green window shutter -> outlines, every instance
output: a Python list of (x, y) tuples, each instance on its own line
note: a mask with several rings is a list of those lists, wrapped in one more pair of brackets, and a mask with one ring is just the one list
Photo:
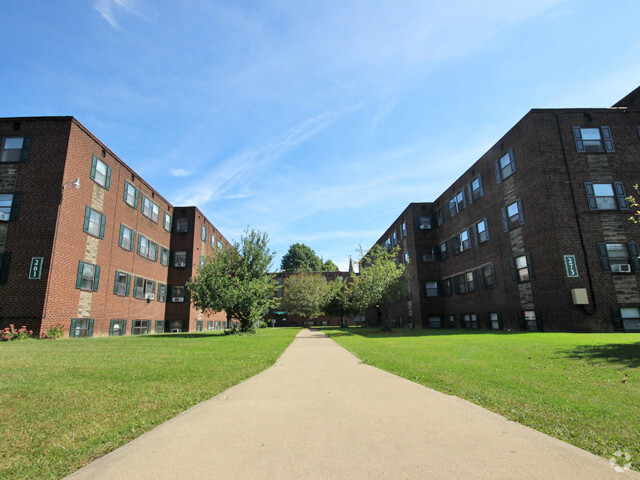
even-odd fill
[(119, 271), (116, 270), (115, 274), (114, 287), (113, 293), (116, 294), (117, 294), (118, 287)]
[(608, 257), (608, 255), (605, 243), (598, 243), (597, 245), (602, 267), (604, 272), (610, 273), (611, 271), (610, 263)]
[(515, 259), (513, 258), (509, 258), (509, 265), (511, 273), (512, 279), (514, 282), (518, 282), (519, 278), (515, 263)]
[(495, 172), (496, 176), (496, 182), (497, 184), (501, 183), (502, 178), (501, 177), (501, 172), (499, 160), (495, 160), (494, 163)]
[(633, 242), (630, 242), (627, 244), (630, 255), (631, 264), (634, 272), (640, 272), (640, 261), (639, 257), (640, 253), (639, 252), (637, 243)]
[(121, 333), (123, 336), (126, 335), (126, 327), (127, 321), (125, 318), (123, 321), (122, 329), (122, 333)]
[(84, 263), (83, 261), (79, 261), (77, 277), (76, 286), (77, 289), (80, 289), (82, 284), (82, 276), (84, 267)]
[(5, 252), (4, 254), (0, 254), (0, 284), (6, 284), (8, 280), (9, 269), (11, 258), (11, 252)]
[(522, 200), (518, 198), (517, 202), (519, 214), (519, 218), (520, 226), (524, 224), (525, 222)]
[(93, 287), (93, 291), (97, 291), (99, 286), (100, 267), (96, 265), (95, 267), (94, 282)]
[(611, 307), (610, 307), (612, 319), (613, 326), (616, 331), (624, 331), (624, 325), (621, 318), (620, 311), (619, 307), (615, 307), (613, 306)]
[(87, 233), (88, 231), (90, 219), (90, 216), (91, 210), (89, 206), (86, 206), (85, 211), (85, 215), (83, 228), (83, 232)]
[(89, 320), (88, 334), (88, 338), (90, 338), (93, 336), (94, 324), (94, 320), (95, 319), (91, 318)]
[(104, 239), (105, 230), (106, 224), (106, 215), (102, 214), (101, 216), (101, 220), (99, 236), (100, 239)]
[(126, 179), (125, 181), (125, 186), (123, 194), (123, 201), (125, 201), (126, 203), (127, 199), (128, 187), (129, 183)]
[(71, 321), (69, 334), (69, 338), (75, 338), (76, 323), (76, 319), (72, 317)]
[(623, 182), (614, 182), (614, 187), (617, 198), (618, 203), (620, 210), (628, 210), (629, 208), (627, 201), (624, 187)]
[(129, 297), (130, 287), (131, 274), (127, 274), (126, 281), (126, 296)]
[(95, 180), (96, 172), (96, 168), (98, 160), (96, 156), (94, 155), (92, 159), (92, 163), (91, 167), (90, 178), (93, 180)]
[(122, 247), (123, 242), (124, 226), (125, 225), (121, 224), (120, 229), (119, 237), (118, 246)]
[(105, 186), (106, 190), (110, 190), (111, 176), (112, 171), (111, 167), (107, 166), (107, 170)]
[(140, 193), (138, 189), (135, 189), (135, 197), (134, 208), (138, 208), (139, 201), (139, 197)]
[(139, 278), (138, 276), (134, 276), (134, 280), (133, 295), (134, 298), (139, 298), (138, 295), (137, 288), (138, 278)]
[(135, 243), (136, 233), (132, 231), (131, 236), (130, 247), (130, 251), (134, 252), (134, 247)]
[(156, 247), (154, 251), (154, 256), (153, 260), (155, 263), (158, 259), (158, 254), (159, 248), (160, 248), (158, 244), (154, 244), (156, 245)]
[(141, 250), (141, 243), (142, 235), (138, 235), (137, 250), (137, 254), (141, 255), (140, 254)]
[(602, 126), (601, 129), (606, 152), (611, 153), (615, 152), (613, 141), (611, 134), (610, 127), (606, 126)]
[(27, 162), (29, 158), (29, 155), (32, 141), (32, 137), (24, 137), (23, 141), (23, 145), (21, 155), (20, 161), (23, 162)]
[(574, 126), (572, 127), (574, 138), (576, 145), (577, 152), (585, 152), (584, 142), (583, 142), (581, 134), (581, 130), (579, 126)]
[(112, 336), (113, 334), (114, 321), (112, 318), (110, 321), (109, 334), (109, 336)]
[(17, 220), (19, 216), (21, 204), (22, 197), (22, 193), (14, 193), (12, 199), (11, 209), (10, 216), (10, 220), (13, 221)]
[(152, 288), (151, 290), (153, 295), (155, 296), (156, 290), (156, 282), (152, 282)]
[(593, 211), (597, 210), (597, 204), (596, 202), (594, 190), (592, 182), (585, 182), (584, 185), (585, 187), (589, 210)]

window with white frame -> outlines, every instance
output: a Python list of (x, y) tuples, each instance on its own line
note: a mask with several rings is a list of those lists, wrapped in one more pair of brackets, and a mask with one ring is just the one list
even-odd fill
[(517, 228), (521, 226), (525, 223), (522, 202), (520, 198), (517, 201), (509, 205), (505, 208), (501, 209), (502, 213), (504, 230), (507, 231)]
[(540, 320), (536, 311), (532, 310), (526, 310), (521, 312), (521, 329), (528, 331), (537, 331), (541, 330), (541, 324)]
[(467, 250), (471, 248), (471, 241), (469, 237), (469, 232), (466, 230), (459, 234), (460, 250), (461, 252)]
[(155, 333), (158, 334), (164, 333), (165, 325), (165, 321), (163, 320), (156, 320), (155, 323)]
[(405, 238), (407, 235), (407, 228), (406, 221), (403, 221), (402, 225), (401, 226), (401, 238)]
[(212, 234), (211, 237), (211, 242), (210, 242), (212, 250), (214, 247), (215, 249), (216, 244), (216, 240), (214, 234)]
[(124, 272), (116, 271), (114, 286), (114, 294), (120, 296), (129, 296), (130, 286), (130, 278), (131, 278), (130, 274)]
[(164, 247), (161, 247), (160, 261), (161, 265), (166, 266), (170, 265), (169, 264), (170, 258), (170, 251)]
[(585, 153), (593, 153), (614, 152), (615, 150), (609, 126), (593, 127), (581, 127), (575, 126), (572, 127), (577, 151)]
[(496, 330), (500, 330), (501, 328), (501, 324), (500, 322), (498, 313), (489, 313), (489, 325), (491, 329)]
[(158, 205), (153, 202), (150, 198), (143, 194), (142, 197), (142, 206), (141, 208), (142, 214), (152, 220), (153, 222), (158, 223), (159, 213), (159, 209)]
[(448, 205), (449, 216), (452, 217), (463, 210), (466, 206), (465, 198), (464, 194), (464, 190), (459, 191), (454, 197), (449, 200)]
[(148, 334), (150, 330), (150, 326), (151, 320), (133, 320), (132, 324), (132, 328), (131, 335), (141, 335)]
[(106, 216), (94, 210), (87, 206), (85, 209), (85, 216), (83, 228), (84, 232), (96, 237), (103, 239), (105, 230), (106, 222)]
[(31, 143), (31, 137), (0, 137), (0, 162), (6, 163), (15, 162), (23, 162), (28, 160)]
[(497, 183), (499, 183), (513, 174), (516, 170), (515, 158), (514, 153), (512, 148), (507, 153), (503, 155), (500, 159), (496, 160), (494, 166), (495, 166), (496, 178)]
[(157, 301), (161, 303), (162, 303), (166, 302), (167, 294), (167, 285), (165, 284), (158, 284), (158, 288)]
[(124, 336), (126, 333), (126, 320), (122, 319), (123, 320), (115, 319), (111, 319), (110, 322), (109, 336)]
[(125, 180), (124, 195), (124, 200), (127, 204), (133, 208), (137, 209), (138, 207), (139, 197), (140, 191), (132, 184), (129, 181)]
[(99, 284), (100, 267), (96, 265), (80, 261), (79, 263), (77, 275), (76, 288), (87, 291), (97, 291)]
[(207, 235), (207, 229), (203, 224), (201, 227), (201, 239), (202, 241), (206, 241)]
[(173, 267), (177, 267), (179, 268), (188, 266), (187, 265), (187, 252), (185, 251), (178, 251), (174, 252), (174, 260)]
[(152, 295), (155, 296), (155, 282), (151, 280), (141, 277), (136, 276), (134, 282), (134, 292), (133, 296), (138, 299), (146, 299), (147, 297)]
[(122, 224), (121, 223), (120, 229), (119, 240), (118, 245), (126, 250), (133, 251), (134, 247), (135, 235), (135, 231)]
[(171, 286), (170, 289), (170, 293), (171, 301), (177, 303), (181, 303), (185, 301), (185, 287), (183, 286)]
[(439, 296), (439, 292), (438, 283), (437, 281), (426, 281), (425, 284), (426, 297), (437, 297)]
[(514, 258), (510, 258), (509, 261), (512, 274), (512, 278), (515, 282), (520, 283), (528, 282), (533, 280), (533, 270), (532, 266), (531, 257), (529, 253), (525, 253), (524, 255), (521, 255)]
[(598, 243), (598, 250), (600, 257), (602, 267), (604, 272), (611, 273), (628, 273), (640, 271), (640, 264), (638, 246), (636, 242), (629, 242), (625, 243)]
[(473, 271), (470, 271), (454, 277), (454, 283), (457, 294), (462, 294), (469, 293), (475, 291), (475, 281)]
[(93, 331), (94, 319), (90, 318), (73, 318), (71, 321), (69, 337), (72, 338), (88, 338), (92, 337)]
[(492, 263), (484, 266), (480, 268), (480, 274), (483, 288), (487, 289), (496, 287), (497, 283), (496, 282), (495, 269)]
[(471, 193), (471, 201), (477, 201), (483, 194), (483, 188), (481, 176), (480, 175), (471, 181), (469, 188)]
[(475, 227), (477, 239), (477, 243), (482, 243), (488, 241), (489, 239), (488, 222), (486, 218), (476, 223)]
[(171, 231), (171, 227), (172, 221), (171, 217), (168, 212), (163, 212), (163, 227), (165, 230), (170, 232)]
[(10, 194), (0, 194), (0, 221), (17, 220), (20, 209), (22, 194), (20, 193), (12, 193)]
[(96, 156), (94, 155), (92, 160), (92, 164), (91, 169), (90, 178), (103, 187), (108, 190), (110, 189), (111, 171), (111, 167), (110, 167)]
[(640, 307), (619, 307), (619, 313), (622, 325), (625, 332), (640, 332)]
[(600, 210), (628, 210), (629, 207), (627, 202), (625, 190), (622, 182), (606, 183), (597, 183), (585, 182), (585, 187), (589, 210), (593, 211)]
[(462, 317), (462, 324), (463, 328), (470, 329), (477, 329), (479, 328), (479, 324), (477, 319), (477, 315), (472, 313), (473, 314), (463, 314)]
[(428, 317), (428, 320), (429, 328), (441, 328), (442, 326), (442, 317), (438, 315), (437, 316), (433, 315)]

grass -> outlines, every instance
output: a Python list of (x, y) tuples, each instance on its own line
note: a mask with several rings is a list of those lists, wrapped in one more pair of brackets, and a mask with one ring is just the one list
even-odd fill
[(465, 333), (458, 331), (396, 330), (388, 335), (372, 329), (351, 328), (346, 330), (322, 329), (325, 333), (356, 355), (364, 362), (439, 391), (466, 399), (501, 415), (606, 458), (610, 458), (617, 450), (627, 451), (632, 457), (633, 469), (640, 470), (640, 334), (496, 333)]
[(96, 338), (87, 340), (67, 339), (53, 341), (33, 340), (0, 343), (0, 363), (3, 367), (0, 385), (0, 479), (56, 479), (67, 475), (196, 404), (217, 394), (272, 365), (290, 343), (299, 329), (262, 329), (255, 335), (227, 336), (205, 333)]

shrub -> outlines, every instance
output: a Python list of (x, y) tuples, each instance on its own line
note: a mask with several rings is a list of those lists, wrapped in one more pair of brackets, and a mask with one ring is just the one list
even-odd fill
[(0, 334), (0, 338), (5, 341), (16, 340), (23, 340), (32, 338), (33, 332), (32, 330), (27, 330), (26, 326), (16, 329), (14, 324), (10, 324), (10, 326), (5, 328)]
[(57, 339), (63, 337), (64, 333), (64, 326), (60, 324), (56, 324), (45, 331), (43, 338), (52, 339)]

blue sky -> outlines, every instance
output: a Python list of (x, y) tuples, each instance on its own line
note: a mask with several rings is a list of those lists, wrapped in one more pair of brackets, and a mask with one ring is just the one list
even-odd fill
[(303, 242), (344, 269), (359, 246), (370, 247), (409, 203), (434, 200), (531, 108), (580, 107), (608, 107), (640, 84), (640, 2), (616, 0), (463, 1), (291, 0), (253, 1), (181, 0), (23, 0), (2, 5), (0, 81), (0, 116), (73, 115), (174, 205), (196, 204), (229, 240), (238, 240), (246, 226), (267, 232), (278, 255), (274, 268), (292, 243)]

